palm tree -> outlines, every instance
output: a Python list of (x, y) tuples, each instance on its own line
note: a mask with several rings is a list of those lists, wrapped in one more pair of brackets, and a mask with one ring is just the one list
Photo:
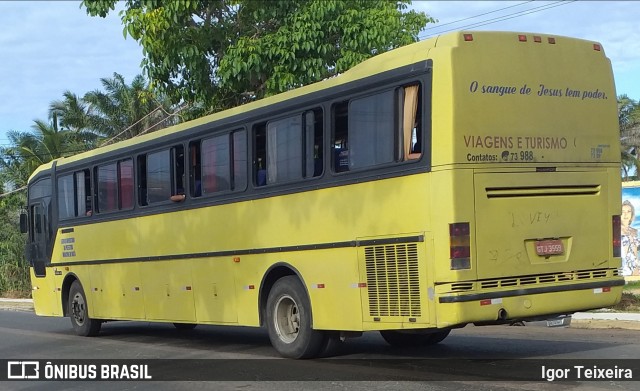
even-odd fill
[(0, 152), (4, 157), (0, 162), (0, 177), (5, 183), (9, 182), (18, 187), (26, 185), (27, 179), (38, 166), (57, 158), (69, 156), (86, 150), (88, 146), (76, 131), (67, 130), (59, 130), (57, 114), (53, 113), (50, 125), (40, 120), (35, 120), (31, 132), (23, 132), (11, 131), (7, 133), (11, 146), (3, 148)]
[(87, 93), (81, 98), (67, 90), (63, 95), (65, 99), (52, 102), (50, 106), (50, 118), (54, 113), (59, 117), (61, 128), (75, 131), (91, 145), (104, 143), (106, 141), (116, 141), (130, 138), (143, 133), (151, 132), (176, 123), (178, 118), (168, 113), (173, 110), (167, 100), (152, 91), (143, 76), (139, 75), (134, 78), (131, 85), (127, 85), (123, 76), (115, 72), (112, 78), (102, 78), (101, 82), (105, 91), (96, 90)]
[(640, 151), (640, 103), (630, 98), (626, 95), (622, 95), (618, 97), (618, 106), (621, 148), (621, 153), (622, 169), (624, 178), (628, 179), (630, 170), (635, 169), (636, 173), (640, 172), (640, 161), (639, 157)]
[(88, 121), (87, 125), (97, 133), (114, 141), (130, 138), (141, 134), (157, 130), (176, 123), (177, 119), (170, 114), (172, 110), (168, 100), (155, 94), (148, 85), (143, 76), (139, 75), (134, 78), (131, 85), (127, 85), (122, 75), (114, 73), (113, 78), (105, 78), (101, 79), (105, 92), (95, 90), (84, 95), (83, 100), (87, 105)]
[(101, 132), (95, 130), (91, 128), (91, 119), (89, 111), (89, 105), (75, 94), (67, 90), (63, 94), (64, 99), (55, 101), (50, 104), (49, 113), (49, 118), (53, 121), (57, 118), (60, 129), (75, 132), (77, 138), (86, 144), (87, 150), (98, 146), (98, 143), (102, 136)]

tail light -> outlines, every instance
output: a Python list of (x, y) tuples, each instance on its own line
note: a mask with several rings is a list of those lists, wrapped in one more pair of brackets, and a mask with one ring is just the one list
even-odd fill
[(470, 247), (470, 225), (467, 221), (462, 223), (454, 223), (449, 225), (450, 247), (450, 252), (451, 270), (458, 270), (469, 269), (471, 268), (470, 255), (471, 252)]
[(613, 215), (612, 218), (612, 239), (613, 253), (613, 257), (621, 257), (621, 215)]

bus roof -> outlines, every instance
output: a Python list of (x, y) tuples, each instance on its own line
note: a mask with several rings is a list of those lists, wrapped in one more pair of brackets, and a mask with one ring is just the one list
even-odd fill
[[(299, 97), (315, 92), (344, 84), (427, 59), (432, 48), (453, 48), (458, 46), (472, 35), (475, 40), (498, 37), (517, 36), (524, 33), (511, 32), (469, 31), (459, 31), (441, 35), (392, 50), (373, 57), (334, 77), (229, 109), (133, 138), (121, 141), (68, 157), (55, 159), (57, 165), (61, 166), (82, 160), (91, 158), (173, 134), (202, 125), (209, 124), (227, 118)], [(30, 180), (41, 171), (51, 168), (51, 163), (47, 163), (34, 171)], [(554, 36), (552, 37), (592, 43), (587, 41), (564, 37)]]

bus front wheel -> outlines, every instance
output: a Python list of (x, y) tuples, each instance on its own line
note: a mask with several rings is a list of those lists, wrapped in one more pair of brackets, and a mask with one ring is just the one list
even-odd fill
[(311, 326), (311, 308), (309, 299), (303, 285), (296, 276), (286, 276), (275, 282), (268, 296), (266, 316), (268, 333), (271, 342), (275, 349), (283, 356), (289, 358), (309, 358), (317, 356), (324, 347), (325, 336), (323, 331), (313, 330)]
[(404, 332), (392, 330), (388, 330), (380, 331), (380, 334), (387, 343), (393, 346), (400, 347), (425, 346), (437, 344), (445, 339), (451, 331), (447, 329), (445, 330), (440, 330), (432, 332), (419, 333), (409, 332)]
[(95, 336), (99, 333), (102, 323), (100, 320), (90, 318), (88, 310), (86, 297), (81, 284), (77, 279), (72, 284), (70, 288), (69, 295), (68, 310), (73, 328), (77, 335), (82, 336)]

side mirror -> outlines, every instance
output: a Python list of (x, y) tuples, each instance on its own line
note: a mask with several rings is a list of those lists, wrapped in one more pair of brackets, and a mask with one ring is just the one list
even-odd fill
[(20, 229), (21, 233), (27, 233), (28, 231), (28, 223), (27, 214), (24, 212), (23, 211), (20, 215)]

